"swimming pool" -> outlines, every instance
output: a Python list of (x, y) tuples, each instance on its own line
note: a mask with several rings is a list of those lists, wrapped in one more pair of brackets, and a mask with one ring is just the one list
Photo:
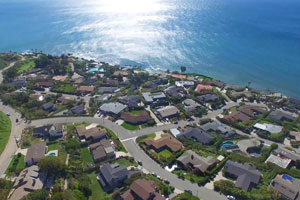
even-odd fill
[(222, 146), (222, 147), (227, 146), (232, 146), (234, 143), (231, 141), (227, 141), (223, 143)]
[(54, 157), (56, 156), (56, 153), (50, 153), (49, 156)]
[(282, 179), (287, 180), (292, 182), (296, 179), (286, 174), (283, 174), (282, 177)]

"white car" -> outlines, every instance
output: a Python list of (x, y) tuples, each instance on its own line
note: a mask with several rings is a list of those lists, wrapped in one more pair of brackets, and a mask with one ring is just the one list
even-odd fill
[(228, 195), (226, 196), (228, 200), (235, 200), (236, 198), (234, 196)]

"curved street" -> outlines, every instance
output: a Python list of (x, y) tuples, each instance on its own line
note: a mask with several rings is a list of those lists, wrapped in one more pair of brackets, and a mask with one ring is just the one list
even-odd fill
[[(16, 124), (16, 119), (20, 119), (21, 115), (12, 108), (4, 105), (0, 101), (0, 110), (10, 115), (12, 123), (11, 135), (3, 153), (0, 156), (0, 175), (3, 175), (11, 160), (19, 148), (16, 143), (16, 139), (21, 137), (23, 129), (30, 126), (40, 126), (48, 124), (63, 123), (89, 122), (98, 124), (114, 131), (124, 145), (127, 150), (137, 161), (140, 160), (143, 162), (143, 168), (150, 172), (154, 172), (161, 177), (170, 181), (170, 184), (179, 190), (183, 191), (188, 189), (193, 191), (193, 194), (204, 200), (225, 200), (226, 197), (212, 190), (194, 184), (189, 181), (180, 179), (175, 175), (165, 170), (145, 153), (134, 140), (139, 136), (146, 135), (157, 131), (168, 130), (172, 128), (182, 127), (190, 123), (186, 121), (181, 121), (177, 124), (170, 124), (157, 126), (136, 131), (130, 131), (115, 123), (109, 120), (101, 118), (85, 117), (61, 117), (40, 119), (32, 121), (30, 124), (25, 124), (23, 120)], [(211, 112), (201, 118), (197, 118), (196, 122), (204, 118), (208, 118), (215, 119), (218, 115), (222, 113), (224, 109), (228, 109), (239, 104), (234, 102), (229, 102), (227, 105), (220, 109)], [(0, 84), (3, 80), (2, 71), (14, 65), (14, 62), (6, 68), (0, 71)], [(240, 134), (244, 134), (241, 131)]]

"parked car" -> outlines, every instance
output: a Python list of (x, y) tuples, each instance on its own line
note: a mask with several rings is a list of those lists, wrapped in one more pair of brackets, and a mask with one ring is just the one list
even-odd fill
[(166, 179), (164, 179), (164, 183), (169, 184), (171, 184), (169, 183), (171, 182)]
[(140, 160), (138, 160), (138, 163), (141, 167), (142, 165), (142, 161)]
[(226, 196), (228, 200), (235, 200), (236, 198), (234, 196), (228, 195)]
[(152, 171), (152, 175), (155, 177), (157, 177), (157, 174), (153, 172)]

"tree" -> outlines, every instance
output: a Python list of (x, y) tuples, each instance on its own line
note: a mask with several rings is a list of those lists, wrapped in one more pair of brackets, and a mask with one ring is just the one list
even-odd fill
[(63, 173), (65, 171), (66, 167), (66, 166), (59, 158), (55, 157), (48, 157), (50, 156), (42, 158), (39, 162), (38, 165), (41, 171), (43, 171), (49, 173), (55, 173), (53, 174), (59, 173)]
[(37, 190), (29, 194), (21, 199), (22, 200), (46, 200), (46, 199), (48, 196), (48, 192), (46, 190), (42, 189), (43, 190)]
[(184, 73), (186, 71), (186, 67), (185, 66), (181, 66), (180, 68), (182, 73)]

